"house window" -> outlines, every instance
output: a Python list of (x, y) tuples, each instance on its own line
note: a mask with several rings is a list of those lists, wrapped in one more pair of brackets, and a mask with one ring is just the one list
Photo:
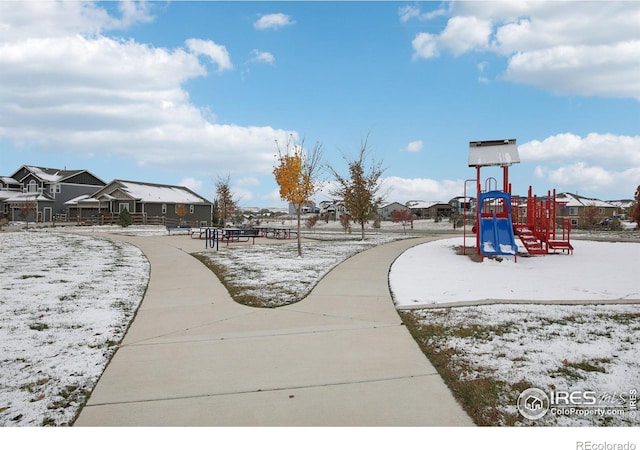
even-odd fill
[(51, 184), (50, 187), (50, 193), (54, 194), (62, 192), (61, 191), (61, 186), (58, 184)]
[(167, 212), (167, 204), (162, 204), (162, 214), (166, 214)]
[(30, 180), (28, 184), (28, 192), (36, 192), (38, 191), (37, 186), (37, 182), (34, 180)]
[(119, 206), (119, 212), (122, 212), (124, 210), (130, 211), (128, 203), (120, 203)]
[(194, 206), (193, 204), (189, 206), (189, 212), (190, 214), (194, 214)]
[(578, 220), (576, 219), (571, 219), (571, 223), (573, 227), (578, 226)]
[(578, 211), (576, 207), (570, 207), (569, 212), (569, 214), (573, 216), (578, 215)]
[(604, 213), (605, 215), (606, 210), (605, 212), (605, 208), (601, 208), (603, 207), (599, 208), (599, 214), (603, 215)]

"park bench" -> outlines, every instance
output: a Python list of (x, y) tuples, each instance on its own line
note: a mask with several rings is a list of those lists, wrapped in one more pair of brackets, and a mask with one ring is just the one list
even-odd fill
[(166, 228), (170, 236), (172, 233), (178, 233), (179, 231), (183, 231), (188, 234), (191, 230), (192, 226), (185, 224), (168, 224), (167, 223)]

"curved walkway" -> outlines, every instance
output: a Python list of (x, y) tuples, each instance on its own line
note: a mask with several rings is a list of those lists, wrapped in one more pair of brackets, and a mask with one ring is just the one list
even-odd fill
[(389, 294), (388, 273), (392, 261), (408, 247), (431, 240), (427, 238), (398, 241), (371, 249), (350, 258), (327, 275), (303, 302), (276, 309), (252, 308), (236, 304), (214, 274), (188, 253), (204, 250), (204, 243), (184, 236), (119, 237), (139, 247), (147, 256), (152, 267), (149, 286), (135, 319), (76, 422), (76, 426), (466, 426), (473, 424), (402, 324)]

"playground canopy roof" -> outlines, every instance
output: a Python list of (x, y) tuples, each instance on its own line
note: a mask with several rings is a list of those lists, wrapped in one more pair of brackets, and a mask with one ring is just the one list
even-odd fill
[(519, 154), (516, 145), (516, 139), (504, 139), (506, 140), (482, 141), (473, 141), (469, 143), (469, 167), (496, 166), (507, 166), (520, 162)]

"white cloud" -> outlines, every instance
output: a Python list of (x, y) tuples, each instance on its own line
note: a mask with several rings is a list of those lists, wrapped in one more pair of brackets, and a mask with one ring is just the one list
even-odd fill
[(450, 18), (444, 31), (438, 36), (438, 44), (452, 51), (454, 55), (458, 56), (468, 51), (478, 49), (483, 49), (487, 47), (492, 29), (491, 24), (488, 20), (483, 20), (476, 17), (457, 17)]
[(613, 191), (632, 194), (640, 182), (640, 136), (624, 136), (609, 134), (591, 133), (584, 137), (569, 133), (565, 133), (548, 137), (542, 141), (534, 140), (519, 146), (519, 152), (523, 163), (537, 161), (543, 162), (534, 168), (533, 175), (538, 178), (546, 180), (550, 185), (575, 192), (592, 193), (596, 195), (601, 192)]
[(196, 55), (203, 55), (208, 57), (213, 63), (217, 64), (219, 72), (232, 69), (233, 67), (229, 54), (225, 46), (216, 44), (215, 42), (209, 40), (193, 39), (187, 39), (186, 44), (189, 50)]
[(414, 51), (413, 56), (413, 60), (422, 58), (427, 59), (439, 56), (439, 53), (437, 41), (437, 37), (429, 33), (421, 32), (416, 35), (412, 42), (412, 46)]
[(234, 185), (241, 187), (254, 187), (260, 185), (260, 181), (255, 177), (244, 177), (235, 181)]
[[(583, 162), (578, 162), (573, 164), (560, 167), (554, 169), (544, 168), (540, 171), (536, 170), (536, 174), (540, 176), (559, 188), (574, 192), (597, 195), (600, 193), (609, 191), (613, 189), (617, 192), (626, 193), (626, 198), (632, 198), (637, 186), (640, 185), (640, 167), (636, 167), (623, 170), (613, 170), (597, 166), (590, 165)], [(607, 198), (604, 200), (616, 200), (611, 198)]]
[[(471, 51), (490, 51), (507, 58), (507, 68), (503, 78), (512, 82), (526, 84), (561, 94), (640, 99), (640, 30), (640, 9), (636, 2), (527, 2), (494, 1), (490, 2), (457, 2), (451, 4), (451, 17), (440, 34), (418, 33), (412, 42), (414, 59), (436, 57), (445, 49), (456, 55)], [(405, 11), (406, 19), (420, 16), (413, 6)]]
[(382, 186), (381, 190), (389, 201), (398, 201), (402, 203), (411, 200), (438, 201), (448, 202), (451, 198), (462, 195), (464, 181), (460, 180), (437, 180), (425, 178), (405, 178), (393, 176), (382, 179)]
[(399, 8), (398, 13), (400, 20), (403, 23), (407, 22), (412, 19), (417, 19), (421, 21), (431, 20), (431, 19), (447, 14), (448, 10), (443, 7), (441, 7), (435, 10), (423, 13), (418, 6), (414, 5), (407, 5)]
[(249, 61), (250, 62), (256, 62), (270, 64), (274, 64), (275, 60), (275, 58), (271, 53), (267, 52), (260, 51), (256, 49), (254, 49), (251, 53), (251, 57)]
[(105, 9), (90, 1), (75, 1), (49, 0), (44, 2), (28, 1), (16, 1), (0, 2), (0, 42), (16, 42), (31, 38), (50, 38), (68, 36), (79, 34), (95, 36), (104, 31), (127, 28), (138, 23), (144, 23), (152, 21), (153, 17), (150, 12), (151, 6), (146, 2), (119, 2), (118, 7), (121, 17), (110, 16)]
[(185, 178), (178, 183), (179, 186), (183, 186), (195, 192), (199, 192), (203, 185), (203, 181), (196, 179), (192, 177), (187, 177), (189, 178)]
[(587, 46), (557, 46), (545, 49), (515, 54), (510, 58), (504, 78), (513, 82), (527, 84), (562, 94), (614, 97), (622, 98), (634, 97), (640, 100), (640, 40), (618, 43), (611, 45)]
[(259, 30), (272, 29), (276, 29), (291, 25), (295, 23), (291, 17), (285, 14), (281, 13), (276, 13), (274, 14), (269, 14), (261, 16), (254, 24), (254, 27)]
[(406, 148), (406, 151), (413, 153), (415, 153), (419, 152), (423, 149), (424, 145), (423, 141), (421, 140), (417, 140), (409, 143)]
[(398, 12), (401, 22), (406, 22), (412, 19), (412, 18), (416, 18), (420, 17), (421, 13), (420, 9), (416, 6), (412, 5), (408, 5), (399, 7)]
[(542, 141), (535, 140), (519, 145), (519, 153), (522, 161), (543, 161), (559, 163), (578, 160), (610, 165), (616, 167), (626, 167), (635, 166), (640, 167), (640, 136), (625, 136), (610, 134), (589, 133), (586, 137), (582, 137), (571, 133), (563, 133), (546, 138)]
[[(30, 7), (33, 2), (0, 2), (3, 39), (0, 43), (0, 138), (12, 141), (17, 145), (34, 145), (45, 151), (65, 151), (85, 155), (89, 153), (126, 157), (141, 166), (190, 171), (194, 175), (207, 174), (222, 166), (231, 173), (271, 172), (273, 163), (274, 141), (296, 133), (267, 126), (245, 126), (216, 123), (214, 112), (194, 106), (182, 86), (191, 78), (207, 76), (207, 68), (199, 61), (199, 55), (205, 55), (218, 65), (218, 70), (227, 70), (233, 66), (225, 47), (214, 42), (195, 39), (186, 42), (187, 49), (158, 48), (132, 41), (91, 34), (112, 25), (112, 18), (102, 9), (87, 2), (54, 3), (38, 2), (42, 9)], [(32, 24), (41, 24), (43, 29), (38, 32)], [(130, 10), (129, 21), (137, 14)], [(7, 28), (17, 34), (6, 33)]]

